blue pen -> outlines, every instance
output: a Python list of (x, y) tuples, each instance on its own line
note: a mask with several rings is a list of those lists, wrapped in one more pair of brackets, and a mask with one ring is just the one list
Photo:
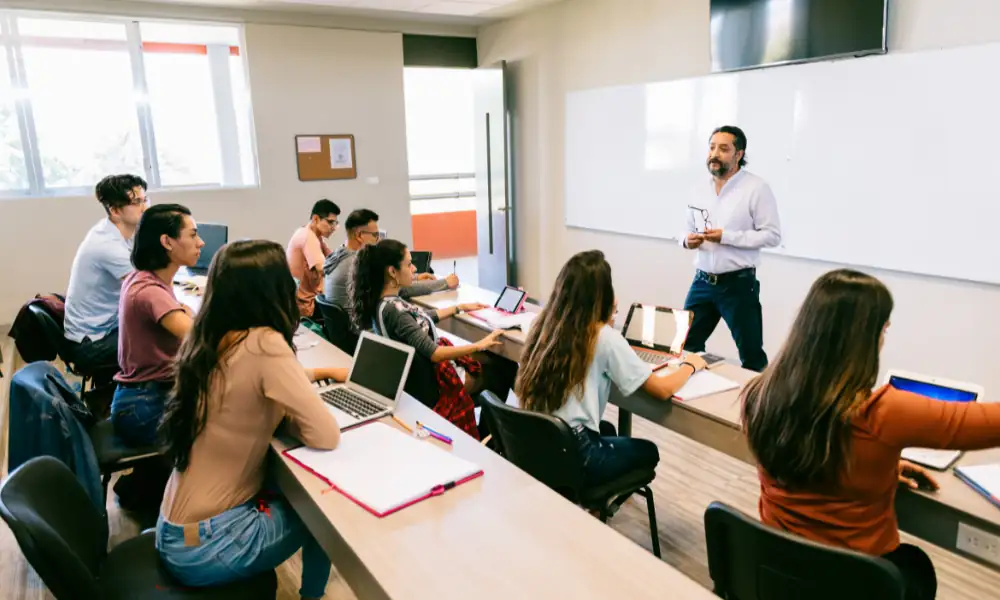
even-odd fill
[(417, 426), (426, 430), (431, 434), (442, 441), (452, 445), (453, 440), (449, 437), (442, 434), (430, 428), (418, 421), (416, 421)]

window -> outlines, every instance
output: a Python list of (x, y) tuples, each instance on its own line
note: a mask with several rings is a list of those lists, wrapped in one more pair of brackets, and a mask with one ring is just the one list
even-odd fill
[(98, 180), (109, 173), (128, 172), (143, 174), (152, 187), (227, 187), (255, 185), (257, 180), (252, 138), (252, 119), (238, 26), (145, 22), (111, 18), (69, 17), (39, 18), (33, 15), (0, 11), (0, 60), (0, 101), (0, 195), (40, 195), (89, 192)]

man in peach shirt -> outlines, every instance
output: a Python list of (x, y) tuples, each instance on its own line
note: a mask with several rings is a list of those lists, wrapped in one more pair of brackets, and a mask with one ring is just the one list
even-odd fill
[(296, 299), (301, 316), (315, 319), (314, 315), (316, 295), (322, 291), (323, 281), (323, 264), (326, 257), (331, 251), (326, 241), (336, 230), (339, 223), (340, 208), (333, 201), (322, 199), (314, 204), (309, 223), (295, 231), (288, 244), (286, 254), (292, 275), (298, 280)]

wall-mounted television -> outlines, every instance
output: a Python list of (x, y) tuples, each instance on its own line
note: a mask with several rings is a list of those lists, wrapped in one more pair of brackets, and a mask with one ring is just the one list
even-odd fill
[(886, 53), (886, 25), (888, 0), (711, 0), (711, 55), (713, 73), (817, 60), (828, 58)]

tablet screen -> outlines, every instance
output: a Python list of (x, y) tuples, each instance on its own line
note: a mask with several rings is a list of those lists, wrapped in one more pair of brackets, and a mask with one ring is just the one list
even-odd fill
[(496, 302), (495, 307), (500, 310), (512, 313), (518, 308), (526, 292), (510, 287), (506, 287)]
[(918, 394), (934, 399), (939, 400), (959, 402), (969, 402), (977, 400), (977, 394), (971, 391), (952, 388), (927, 382), (910, 379), (897, 376), (891, 376), (889, 382), (892, 387), (902, 391), (906, 391)]

